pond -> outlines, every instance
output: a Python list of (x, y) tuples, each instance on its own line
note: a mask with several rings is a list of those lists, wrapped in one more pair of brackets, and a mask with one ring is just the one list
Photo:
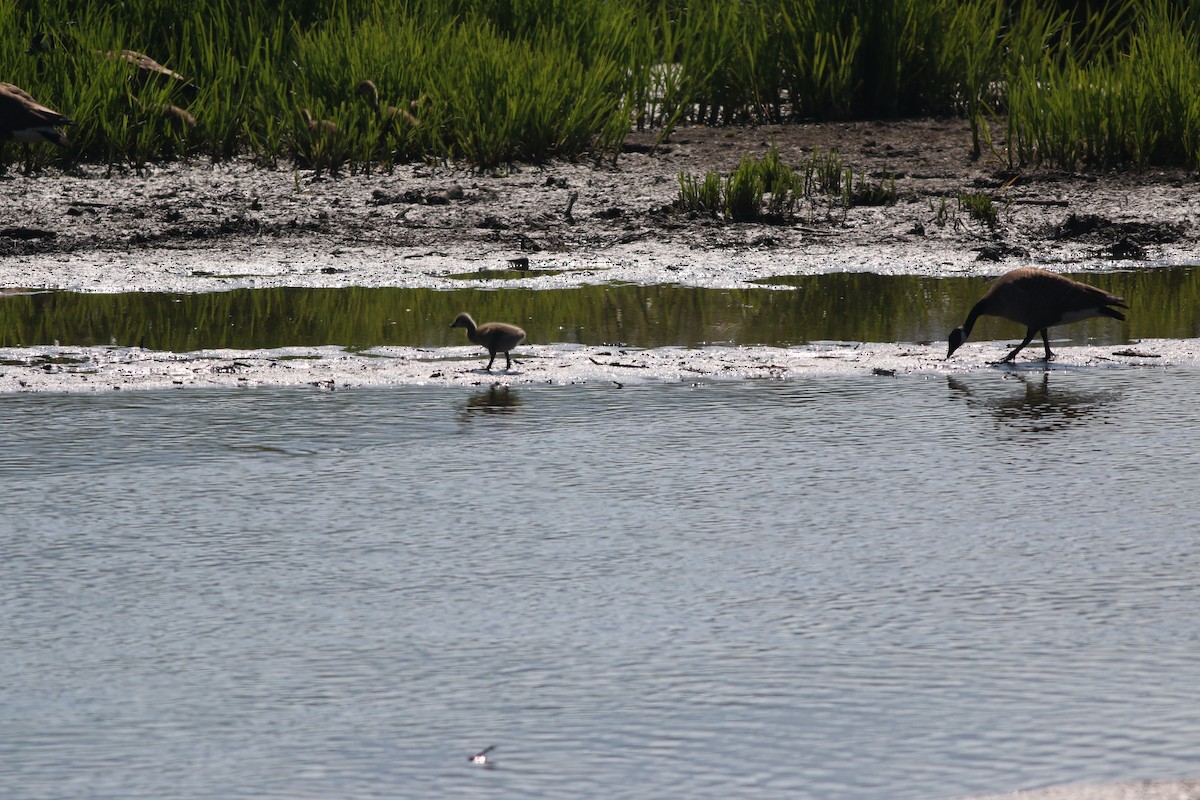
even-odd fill
[[(1200, 504), (1193, 485), (1200, 463), (1199, 369), (1065, 369), (630, 386), (396, 387), (330, 392), (279, 389), (0, 396), (0, 475), (8, 500), (0, 529), (0, 794), (27, 798), (770, 797), (875, 799), (949, 798), (1070, 781), (1183, 776), (1194, 771), (1200, 724), (1195, 713)], [(467, 763), (470, 754), (494, 744), (494, 768)]]
[[(124, 345), (179, 353), (211, 348), (251, 349), (333, 344), (358, 349), (382, 346), (444, 347), (463, 343), (463, 334), (448, 327), (458, 312), (468, 309), (479, 322), (495, 319), (516, 323), (527, 329), (530, 343), (621, 344), (647, 348), (715, 344), (787, 346), (816, 341), (891, 342), (943, 341), (987, 288), (987, 279), (838, 273), (767, 278), (774, 288), (714, 289), (665, 285), (595, 285), (555, 291), (523, 288), (439, 290), (365, 287), (240, 289), (205, 294), (44, 292), (0, 297), (0, 347)], [(1080, 276), (1085, 281), (1127, 297), (1131, 307), (1127, 324), (1100, 318), (1053, 330), (1056, 337), (1110, 344), (1145, 338), (1187, 338), (1200, 336), (1200, 267), (1176, 268)], [(985, 317), (972, 335), (975, 342), (1024, 335), (1019, 325)]]

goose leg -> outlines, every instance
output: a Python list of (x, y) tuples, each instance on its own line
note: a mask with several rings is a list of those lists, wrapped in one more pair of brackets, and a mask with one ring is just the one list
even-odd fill
[(1048, 339), (1048, 331), (1044, 327), (1041, 331), (1041, 338), (1042, 338), (1045, 350), (1045, 360), (1048, 361), (1053, 359), (1054, 355), (1051, 350)]
[(1000, 363), (1011, 362), (1020, 351), (1031, 342), (1033, 338), (1037, 333), (1037, 329), (1029, 328), (1026, 336), (1022, 343), (1012, 350)]
[(494, 362), (496, 354), (495, 352), (490, 352), (491, 357), (488, 363), (485, 368), (486, 371), (490, 371)]
[(506, 368), (505, 366), (506, 371), (511, 369), (511, 358), (510, 354), (507, 350), (505, 353), (506, 359)]

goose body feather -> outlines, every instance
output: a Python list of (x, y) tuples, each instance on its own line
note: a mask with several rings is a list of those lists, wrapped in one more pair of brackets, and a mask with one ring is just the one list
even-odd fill
[(57, 128), (73, 124), (73, 120), (38, 102), (28, 92), (13, 84), (0, 82), (0, 140), (9, 140), (25, 142), (49, 142), (62, 146), (68, 145), (70, 140)]
[(1128, 308), (1123, 298), (1098, 288), (1040, 268), (1027, 267), (1010, 271), (997, 279), (970, 311), (964, 324), (950, 333), (947, 359), (968, 338), (978, 317), (986, 315), (998, 316), (1026, 326), (1026, 338), (1002, 360), (1010, 361), (1040, 333), (1043, 341), (1046, 360), (1053, 358), (1048, 339), (1048, 327), (1101, 316), (1123, 321), (1126, 316), (1112, 307)]

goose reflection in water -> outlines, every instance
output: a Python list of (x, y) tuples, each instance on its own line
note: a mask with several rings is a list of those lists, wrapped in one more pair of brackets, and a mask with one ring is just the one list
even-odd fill
[(1003, 379), (1003, 384), (998, 385), (994, 376), (976, 381), (960, 376), (947, 376), (950, 397), (965, 401), (969, 406), (990, 411), (999, 422), (1014, 424), (1026, 431), (1057, 431), (1074, 424), (1085, 424), (1103, 415), (1103, 408), (1118, 398), (1117, 393), (1109, 391), (1091, 392), (1052, 387), (1050, 382), (1052, 370), (1042, 370), (1037, 373), (1008, 373)]
[(514, 413), (523, 403), (519, 393), (506, 386), (496, 384), (487, 389), (474, 393), (468, 397), (464, 410), (468, 418), (473, 413), (496, 414), (507, 414)]

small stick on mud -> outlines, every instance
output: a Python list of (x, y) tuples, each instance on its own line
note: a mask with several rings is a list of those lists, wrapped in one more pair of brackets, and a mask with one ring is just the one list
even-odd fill
[(601, 366), (621, 367), (628, 368), (649, 369), (649, 365), (644, 365), (630, 364), (618, 362), (615, 361), (606, 363), (598, 361), (593, 357), (589, 357), (589, 360), (594, 364)]

